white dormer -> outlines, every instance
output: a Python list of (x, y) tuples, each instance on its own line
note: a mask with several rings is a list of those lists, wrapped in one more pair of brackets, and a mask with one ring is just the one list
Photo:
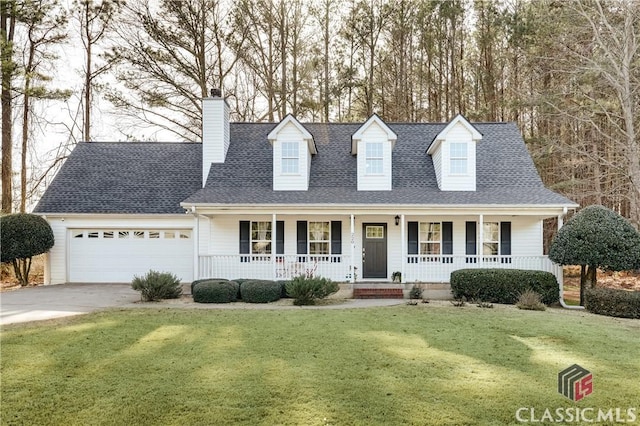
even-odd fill
[(358, 191), (369, 191), (392, 190), (392, 151), (397, 139), (397, 135), (388, 127), (378, 115), (374, 114), (352, 135), (352, 141), (351, 154), (357, 156), (357, 187)]
[(476, 143), (483, 138), (475, 127), (468, 122), (460, 113), (437, 135), (427, 151), (432, 157), (439, 188), (444, 191), (476, 191)]
[(308, 190), (312, 155), (317, 154), (315, 143), (311, 134), (290, 113), (269, 133), (268, 139), (273, 148), (273, 190)]

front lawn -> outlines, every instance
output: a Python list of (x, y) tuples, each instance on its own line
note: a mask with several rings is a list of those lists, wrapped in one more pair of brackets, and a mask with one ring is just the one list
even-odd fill
[[(427, 305), (345, 310), (217, 310), (137, 309), (110, 311), (41, 324), (6, 326), (1, 334), (1, 424), (76, 425), (96, 424), (179, 425), (202, 424), (302, 424), (306, 425), (395, 424), (514, 424), (519, 407), (533, 407), (538, 418), (546, 408), (592, 407), (604, 409), (640, 407), (640, 321), (618, 319), (556, 309), (543, 312), (520, 311), (510, 307), (483, 309), (470, 305), (463, 308)], [(594, 374), (593, 394), (576, 403), (557, 393), (557, 373), (576, 362)]]

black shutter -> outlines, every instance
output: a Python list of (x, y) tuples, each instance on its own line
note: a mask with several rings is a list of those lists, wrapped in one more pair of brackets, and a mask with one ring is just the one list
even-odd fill
[(453, 263), (453, 257), (445, 255), (453, 255), (453, 222), (442, 222), (442, 228), (441, 226), (442, 236), (442, 263)]
[[(500, 255), (507, 256), (511, 256), (511, 222), (500, 222)], [(511, 259), (502, 259), (502, 263), (511, 263)]]
[[(418, 254), (419, 236), (419, 222), (407, 222), (407, 234), (408, 238), (407, 245), (407, 255), (414, 255)], [(419, 260), (416, 258), (409, 258), (408, 261), (410, 263), (415, 263)]]
[(284, 221), (277, 221), (276, 224), (276, 254), (284, 254)]
[[(241, 255), (250, 253), (250, 221), (239, 221), (239, 252)], [(250, 256), (241, 256), (240, 258), (241, 262), (250, 262)]]
[(442, 255), (449, 255), (453, 254), (453, 235), (452, 222), (442, 222)]
[(340, 262), (341, 260), (342, 248), (342, 221), (331, 221), (331, 262)]
[[(297, 221), (297, 254), (307, 254), (307, 239), (308, 235), (307, 228), (307, 221)], [(306, 258), (302, 257), (298, 257), (298, 261), (305, 262)]]
[[(467, 256), (475, 256), (477, 253), (476, 234), (477, 230), (477, 226), (476, 222), (466, 222), (465, 233), (465, 252)], [(476, 263), (478, 259), (474, 258), (467, 258), (465, 263)]]

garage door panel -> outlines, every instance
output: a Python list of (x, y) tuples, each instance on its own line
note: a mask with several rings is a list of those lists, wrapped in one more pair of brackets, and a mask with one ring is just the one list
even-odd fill
[(70, 230), (70, 249), (69, 282), (130, 282), (135, 275), (143, 275), (151, 269), (163, 272), (169, 272), (173, 273), (184, 282), (192, 281), (193, 257), (193, 243), (190, 230), (174, 230), (160, 232), (156, 230), (134, 230), (139, 237), (134, 237), (134, 231), (122, 231)]

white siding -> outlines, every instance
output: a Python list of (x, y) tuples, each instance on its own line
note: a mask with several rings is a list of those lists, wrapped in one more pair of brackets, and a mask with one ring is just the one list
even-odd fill
[[(387, 133), (377, 123), (373, 122), (362, 134), (362, 139), (358, 141), (357, 152), (358, 181), (357, 183), (359, 191), (367, 191), (392, 190), (392, 143), (389, 141)], [(383, 174), (366, 175), (366, 142), (383, 142)]]
[[(311, 162), (311, 154), (307, 142), (303, 140), (303, 136), (299, 129), (292, 123), (288, 123), (278, 132), (277, 139), (273, 144), (273, 186), (274, 190), (308, 190)], [(299, 142), (299, 174), (282, 174), (282, 142)]]
[[(439, 149), (432, 155), (432, 159), (436, 176), (437, 182), (439, 188), (442, 189), (442, 158), (441, 149)], [(422, 177), (426, 179), (428, 177)]]
[[(72, 216), (64, 218), (47, 218), (54, 232), (55, 244), (49, 253), (50, 279), (49, 284), (59, 284), (69, 282), (73, 278), (70, 269), (81, 265), (78, 256), (89, 255), (92, 253), (86, 253), (87, 247), (72, 246), (71, 241), (70, 230), (75, 229), (104, 231), (102, 230), (161, 230), (180, 229), (193, 231), (193, 217), (189, 215), (155, 218), (112, 216), (93, 217), (89, 216)], [(154, 267), (158, 267), (163, 265), (150, 263), (145, 265), (145, 253), (134, 250), (126, 254), (120, 250), (111, 251), (103, 245), (102, 247), (93, 247), (95, 256), (119, 256), (120, 268), (131, 270), (137, 262), (143, 273)], [(186, 281), (192, 280), (193, 266), (191, 266), (189, 271), (182, 274), (181, 278)], [(193, 234), (191, 235), (189, 252), (182, 255), (193, 258)], [(92, 282), (114, 282), (113, 280), (97, 278)], [(84, 250), (77, 252), (78, 247)], [(108, 245), (112, 241), (106, 241)], [(102, 241), (100, 238), (95, 241)], [(129, 277), (126, 281), (131, 281)], [(191, 260), (190, 265), (194, 264)]]
[(224, 163), (229, 146), (230, 140), (229, 113), (229, 108), (226, 102), (223, 98), (203, 98), (202, 149), (202, 166), (203, 188), (205, 184), (212, 163)]
[[(442, 159), (442, 166), (441, 171), (442, 175), (441, 182), (441, 189), (447, 191), (475, 191), (476, 187), (476, 148), (475, 143), (472, 139), (472, 135), (468, 129), (461, 123), (457, 123), (446, 135), (446, 140), (441, 143), (440, 148)], [(467, 144), (467, 174), (463, 175), (455, 175), (450, 172), (450, 143), (463, 142)]]

